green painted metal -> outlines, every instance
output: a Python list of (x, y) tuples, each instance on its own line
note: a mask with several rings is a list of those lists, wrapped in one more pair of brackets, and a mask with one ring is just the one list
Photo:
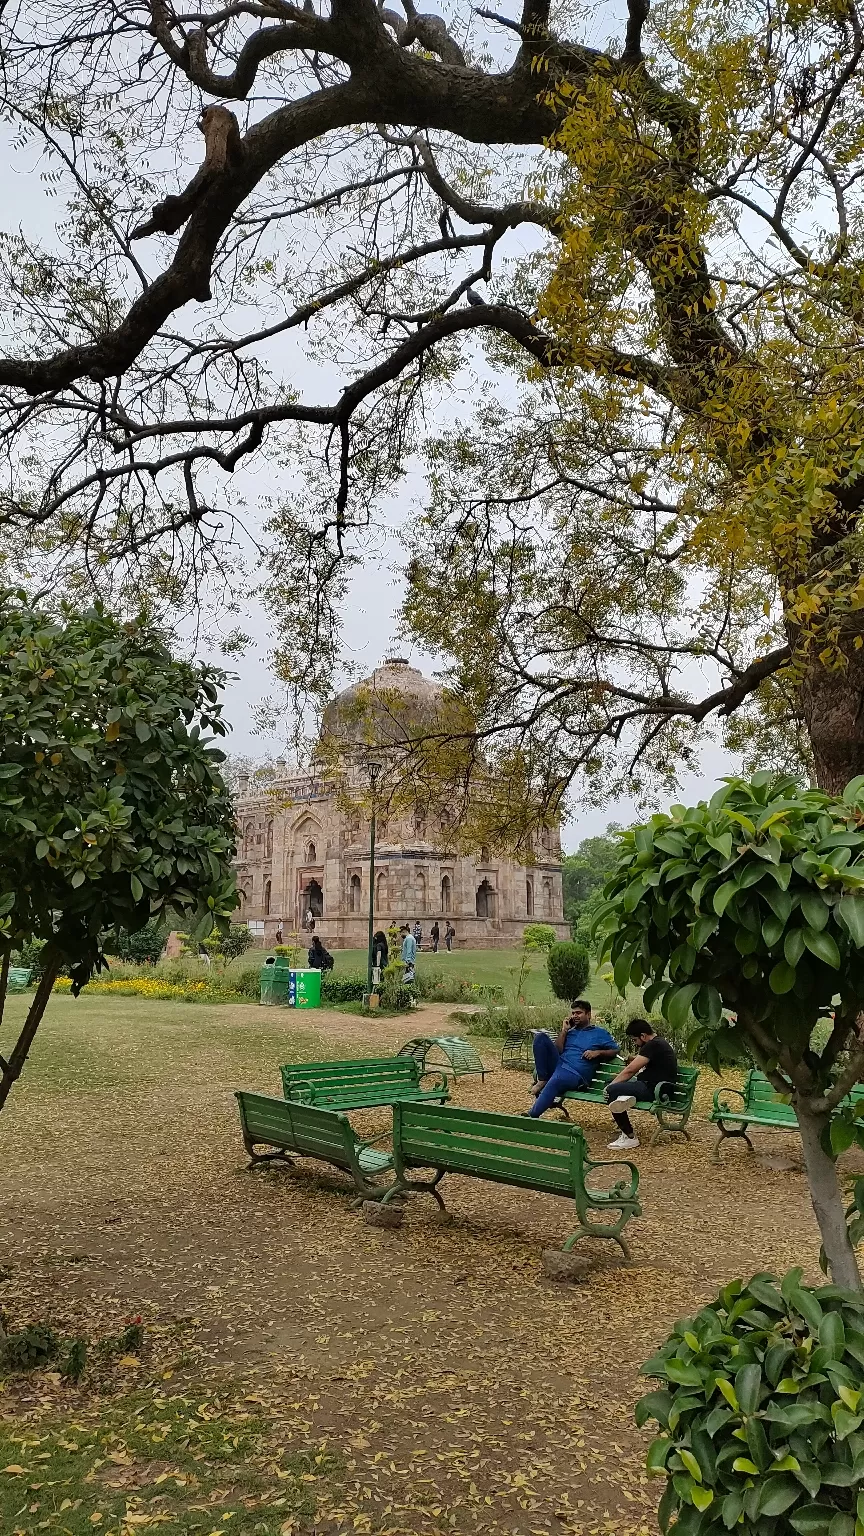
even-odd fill
[[(235, 1095), (238, 1103), (244, 1143), (252, 1167), (278, 1158), (291, 1163), (294, 1156), (313, 1158), (344, 1170), (350, 1174), (359, 1193), (368, 1199), (379, 1199), (385, 1191), (374, 1181), (393, 1169), (392, 1155), (377, 1150), (357, 1135), (345, 1115), (331, 1110), (296, 1103), (268, 1095), (239, 1091)], [(272, 1148), (267, 1152), (256, 1151), (261, 1146)]]
[[(665, 1134), (678, 1134), (689, 1140), (690, 1136), (687, 1126), (692, 1110), (699, 1073), (698, 1068), (679, 1065), (676, 1084), (659, 1083), (652, 1101), (638, 1102), (627, 1112), (645, 1111), (658, 1121), (651, 1139), (651, 1145)], [(590, 1088), (566, 1093), (560, 1103), (566, 1115), (565, 1101), (575, 1100), (606, 1105), (605, 1088), (621, 1069), (620, 1062), (598, 1063)]]
[(437, 1069), (447, 1072), (452, 1071), (454, 1077), (471, 1074), (479, 1074), (484, 1082), (487, 1069), (474, 1045), (460, 1037), (441, 1036), (437, 1037), (417, 1037), (405, 1043), (396, 1054), (397, 1059), (408, 1056), (420, 1061), (424, 1070)]
[(9, 966), (7, 981), (7, 990), (11, 993), (24, 991), (30, 982), (32, 974), (31, 969)]
[(753, 1068), (748, 1074), (743, 1091), (723, 1086), (714, 1093), (711, 1121), (717, 1125), (720, 1133), (714, 1152), (714, 1160), (719, 1162), (722, 1145), (726, 1139), (744, 1139), (750, 1150), (754, 1149), (747, 1130), (751, 1124), (771, 1129), (798, 1130), (797, 1116), (793, 1107), (780, 1099), (775, 1087), (761, 1071)]
[[(584, 1135), (578, 1125), (559, 1122), (530, 1121), (526, 1117), (450, 1107), (396, 1103), (393, 1112), (393, 1155), (397, 1179), (384, 1194), (382, 1205), (413, 1192), (431, 1193), (442, 1209), (446, 1208), (438, 1186), (447, 1173), (457, 1173), (574, 1199), (580, 1228), (561, 1245), (568, 1252), (582, 1236), (603, 1237), (615, 1241), (629, 1258), (629, 1250), (622, 1233), (628, 1221), (643, 1212), (638, 1196), (639, 1170), (630, 1162), (594, 1161), (588, 1157)], [(627, 1172), (607, 1187), (590, 1184), (591, 1176), (604, 1168)], [(414, 1169), (432, 1169), (436, 1174), (430, 1182), (411, 1179), (408, 1174)]]
[(529, 1072), (534, 1070), (534, 1065), (532, 1048), (533, 1032), (516, 1031), (507, 1036), (501, 1051), (501, 1067), (505, 1069)]
[(424, 1073), (422, 1063), (414, 1058), (398, 1056), (341, 1061), (326, 1061), (283, 1065), (280, 1069), (284, 1098), (332, 1109), (353, 1109), (388, 1106), (401, 1100), (445, 1102), (449, 1097), (449, 1086), (444, 1072)]

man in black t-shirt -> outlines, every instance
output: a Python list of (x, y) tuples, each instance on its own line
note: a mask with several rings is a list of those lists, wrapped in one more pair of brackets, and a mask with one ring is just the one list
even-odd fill
[(617, 1139), (609, 1143), (609, 1148), (617, 1150), (629, 1150), (640, 1146), (627, 1111), (637, 1103), (653, 1100), (658, 1083), (674, 1084), (677, 1080), (678, 1066), (675, 1050), (666, 1040), (656, 1034), (645, 1019), (635, 1019), (627, 1026), (626, 1037), (633, 1041), (636, 1053), (622, 1070), (606, 1087), (606, 1097), (620, 1133)]

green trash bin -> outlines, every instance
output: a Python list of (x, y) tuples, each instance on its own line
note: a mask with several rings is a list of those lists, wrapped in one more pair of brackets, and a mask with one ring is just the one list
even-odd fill
[(260, 1003), (263, 1005), (289, 1007), (290, 969), (281, 957), (268, 956), (260, 974)]
[(317, 969), (291, 970), (288, 999), (289, 1005), (299, 1008), (318, 1008), (321, 1004), (321, 971)]

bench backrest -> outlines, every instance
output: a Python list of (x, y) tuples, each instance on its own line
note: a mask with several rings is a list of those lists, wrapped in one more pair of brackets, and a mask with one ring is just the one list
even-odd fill
[(22, 989), (27, 987), (31, 979), (32, 971), (27, 968), (10, 966), (8, 971), (7, 984), (10, 990)]
[(421, 1104), (398, 1103), (394, 1107), (393, 1149), (397, 1172), (401, 1166), (435, 1168), (557, 1193), (570, 1193), (582, 1179), (586, 1152), (584, 1136), (577, 1125), (560, 1122), (531, 1121), (521, 1116)]
[(285, 1098), (295, 1099), (303, 1096), (303, 1090), (308, 1085), (318, 1089), (343, 1087), (347, 1089), (357, 1088), (370, 1083), (393, 1086), (414, 1087), (419, 1085), (423, 1063), (412, 1057), (385, 1057), (343, 1061), (328, 1061), (282, 1065), (280, 1070)]
[(345, 1115), (327, 1109), (315, 1108), (260, 1094), (240, 1091), (236, 1093), (245, 1134), (254, 1142), (266, 1143), (348, 1168), (352, 1166), (357, 1138)]
[(431, 1062), (432, 1067), (446, 1071), (450, 1069), (455, 1077), (468, 1073), (483, 1073), (485, 1069), (478, 1052), (472, 1043), (461, 1037), (419, 1037), (405, 1043), (397, 1053), (397, 1060), (408, 1056), (424, 1064), (430, 1055), (437, 1051), (444, 1056), (446, 1065), (435, 1060)]
[(797, 1127), (798, 1123), (794, 1108), (789, 1104), (783, 1103), (778, 1097), (776, 1088), (761, 1071), (752, 1068), (745, 1083), (744, 1093), (745, 1097), (745, 1111), (760, 1109), (770, 1112), (771, 1117), (792, 1127)]

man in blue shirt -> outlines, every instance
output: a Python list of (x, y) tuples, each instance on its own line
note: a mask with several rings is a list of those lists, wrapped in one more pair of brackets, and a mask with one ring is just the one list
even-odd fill
[(403, 977), (403, 982), (409, 982), (414, 980), (417, 949), (417, 943), (406, 923), (401, 930), (402, 937), (401, 958), (406, 967)]
[(618, 1054), (617, 1044), (605, 1028), (591, 1025), (591, 1004), (582, 999), (572, 1002), (570, 1017), (565, 1020), (555, 1041), (546, 1033), (541, 1031), (534, 1035), (533, 1050), (538, 1080), (535, 1102), (529, 1113), (532, 1118), (541, 1117), (560, 1095), (569, 1090), (590, 1086), (598, 1061), (612, 1061)]

